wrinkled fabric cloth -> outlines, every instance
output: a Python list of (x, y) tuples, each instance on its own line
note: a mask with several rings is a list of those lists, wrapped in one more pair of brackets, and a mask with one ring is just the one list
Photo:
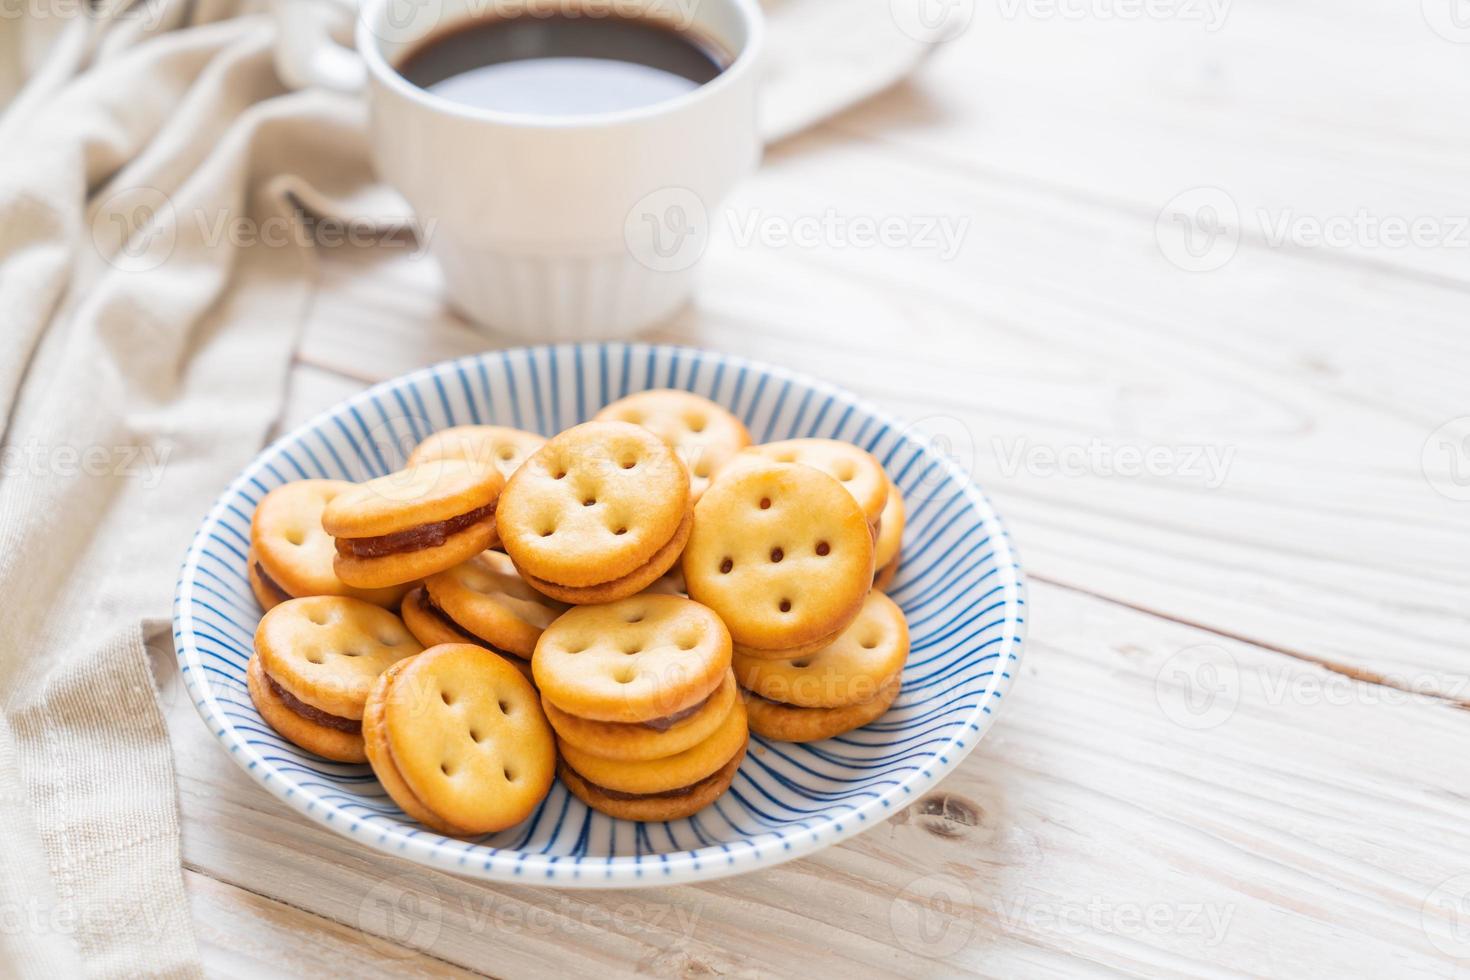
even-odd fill
[(195, 976), (201, 972), (180, 870), (179, 821), (172, 756), (143, 644), (144, 621), (168, 618), (173, 581), (195, 525), (208, 504), (260, 447), (278, 411), (295, 335), (312, 297), (315, 257), (293, 190), (350, 203), (359, 191), (373, 189), (360, 104), (343, 96), (285, 91), (272, 66), (273, 27), (263, 15), (214, 20), (208, 4), (151, 5), (157, 22), (73, 19), (51, 33), (0, 20), (9, 54), (31, 39), (50, 50), (30, 66), (36, 86), (15, 96), (0, 123), (0, 412), (0, 588), (8, 599), (0, 625), (0, 910), (0, 976)]
[[(353, 96), (283, 88), (273, 67), (274, 23), (262, 5), (241, 0), (31, 0), (0, 15), (0, 593), (7, 597), (0, 625), (0, 945), (0, 976), (198, 976), (201, 972), (181, 871), (180, 822), (172, 756), (144, 645), (144, 633), (166, 629), (174, 578), (195, 525), (216, 495), (263, 444), (279, 411), (297, 332), (315, 295), (319, 245), (307, 215), (365, 222), (384, 232), (407, 217), (400, 199), (376, 182), (368, 162), (363, 105)], [(888, 5), (786, 0), (770, 4), (772, 47), (766, 133), (783, 137), (897, 80), (931, 44), (895, 27)]]

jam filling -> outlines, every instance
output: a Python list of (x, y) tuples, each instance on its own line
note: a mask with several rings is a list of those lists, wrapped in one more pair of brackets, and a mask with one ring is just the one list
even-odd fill
[(333, 715), (302, 702), (280, 685), (267, 672), (266, 679), (271, 690), (284, 704), (291, 711), (308, 720), (326, 727), (353, 734), (361, 734), (361, 721)]
[(372, 537), (336, 539), (337, 552), (344, 557), (373, 558), (427, 549), (443, 545), (451, 536), (493, 516), (496, 504), (492, 503), (447, 520), (428, 523), (390, 534)]
[(421, 611), (437, 620), (448, 629), (463, 638), (465, 642), (479, 644), (484, 642), (478, 637), (473, 635), (462, 627), (440, 607), (434, 603), (428, 592), (427, 588), (420, 588), (418, 603)]
[(444, 610), (433, 601), (426, 587), (420, 589), (418, 603), (422, 611), (436, 619), (457, 635), (461, 636), (465, 642), (485, 647), (504, 658), (522, 660), (514, 654), (498, 647), (461, 626)]
[(635, 723), (640, 726), (660, 732), (667, 731), (679, 722), (691, 717), (705, 707), (715, 694), (711, 694), (694, 705), (690, 707), (666, 716)]
[(258, 579), (268, 593), (279, 602), (285, 602), (294, 597), (283, 588), (266, 572), (261, 563), (257, 561), (254, 566)]
[(654, 793), (630, 793), (609, 788), (588, 780), (584, 775), (578, 774), (589, 787), (610, 799), (623, 801), (671, 798), (678, 798), (690, 795), (721, 777), (728, 762), (710, 775), (692, 784), (665, 791)]

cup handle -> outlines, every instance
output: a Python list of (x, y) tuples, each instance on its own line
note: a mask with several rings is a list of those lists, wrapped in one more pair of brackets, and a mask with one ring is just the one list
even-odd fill
[(290, 88), (322, 87), (346, 93), (359, 93), (366, 86), (366, 67), (357, 52), (337, 39), (350, 31), (357, 12), (357, 0), (273, 0), (272, 9), (277, 29), (274, 61), (279, 78)]

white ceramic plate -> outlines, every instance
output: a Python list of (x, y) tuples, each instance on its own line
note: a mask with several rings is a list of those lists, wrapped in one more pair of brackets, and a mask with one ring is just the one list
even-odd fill
[[(379, 385), (328, 411), (267, 449), (231, 484), (204, 520), (182, 566), (175, 604), (175, 645), (186, 688), (205, 722), (236, 762), (273, 794), (313, 819), (365, 844), (431, 866), (487, 879), (540, 882), (563, 887), (619, 887), (686, 882), (734, 874), (804, 855), (865, 829), (901, 810), (955, 767), (983, 736), (1014, 678), (1023, 645), (1025, 601), (1022, 571), (1002, 525), (983, 494), (938, 446), (845, 391), (779, 368), (700, 350), (633, 344), (517, 348), (449, 362)], [(726, 796), (685, 821), (643, 824), (614, 820), (588, 809), (557, 782), (536, 814), (518, 827), (474, 840), (448, 839), (408, 819), (382, 790), (367, 766), (330, 763), (293, 747), (263, 723), (246, 693), (244, 675), (260, 610), (247, 584), (245, 559), (251, 514), (262, 495), (281, 483), (304, 478), (366, 479), (399, 468), (415, 443), (441, 427), (475, 423), (509, 425), (549, 435), (592, 416), (603, 405), (629, 393), (651, 387), (679, 387), (710, 397), (743, 419), (757, 442), (814, 435), (850, 441), (874, 453), (903, 491), (909, 511), (899, 574), (890, 592), (909, 618), (912, 644), (901, 695), (889, 713), (867, 727), (824, 742), (802, 745), (752, 740), (750, 751)]]

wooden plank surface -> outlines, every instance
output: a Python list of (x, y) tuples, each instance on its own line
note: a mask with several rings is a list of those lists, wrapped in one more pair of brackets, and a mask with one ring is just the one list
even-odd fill
[[(293, 814), (230, 764), (179, 693), (165, 636), (155, 651), (178, 758), (187, 884), (213, 973), (751, 976), (1470, 976), (1470, 712), (1470, 504), (1453, 498), (1463, 459), (1433, 434), (1470, 411), (1470, 261), (1453, 228), (1470, 210), (1467, 51), (1433, 29), (1444, 4), (1314, 0), (1162, 4), (1159, 17), (1126, 18), (1122, 2), (976, 4), (971, 27), (910, 83), (779, 147), (718, 214), (697, 304), (649, 336), (778, 362), (860, 391), (948, 446), (998, 505), (1033, 580), (1030, 650), (1014, 695), (988, 739), (936, 790), (882, 826), (802, 861), (705, 886), (590, 894), (483, 885), (379, 856)], [(328, 251), (279, 428), (288, 428), (368, 384), (444, 358), (505, 345), (445, 312), (433, 263), (405, 249)], [(1201, 264), (1183, 251), (1169, 202), (1201, 187), (1225, 192), (1239, 241)], [(907, 240), (890, 248), (854, 243), (852, 221), (897, 218)], [(1373, 239), (1393, 221), (1428, 217), (1434, 235), (1401, 248)], [(1338, 245), (1279, 238), (1355, 222)], [(815, 245), (781, 244), (779, 232), (816, 227)], [(1183, 11), (1224, 12), (1214, 29)]]
[[(189, 870), (291, 907), (266, 913), (259, 928), (219, 925), (235, 942), (270, 949), (319, 948), (324, 931), (350, 960), (381, 968), (383, 959), (416, 953), (497, 976), (618, 974), (783, 976), (960, 974), (1070, 976), (1091, 967), (1149, 976), (1277, 975), (1452, 977), (1454, 965), (1433, 943), (1453, 943), (1453, 915), (1426, 903), (1443, 882), (1470, 873), (1470, 808), (1463, 795), (1464, 760), (1470, 748), (1464, 713), (1432, 699), (1405, 699), (1292, 658), (1043, 583), (1033, 589), (1034, 642), (1003, 722), (940, 787), (880, 827), (805, 860), (703, 886), (588, 893), (483, 884), (432, 871), (369, 851), (289, 811), (226, 760), (167, 679), (185, 820), (184, 859)], [(1200, 705), (1210, 664), (1224, 667), (1229, 696)], [(351, 944), (324, 924), (337, 923), (390, 941)]]

